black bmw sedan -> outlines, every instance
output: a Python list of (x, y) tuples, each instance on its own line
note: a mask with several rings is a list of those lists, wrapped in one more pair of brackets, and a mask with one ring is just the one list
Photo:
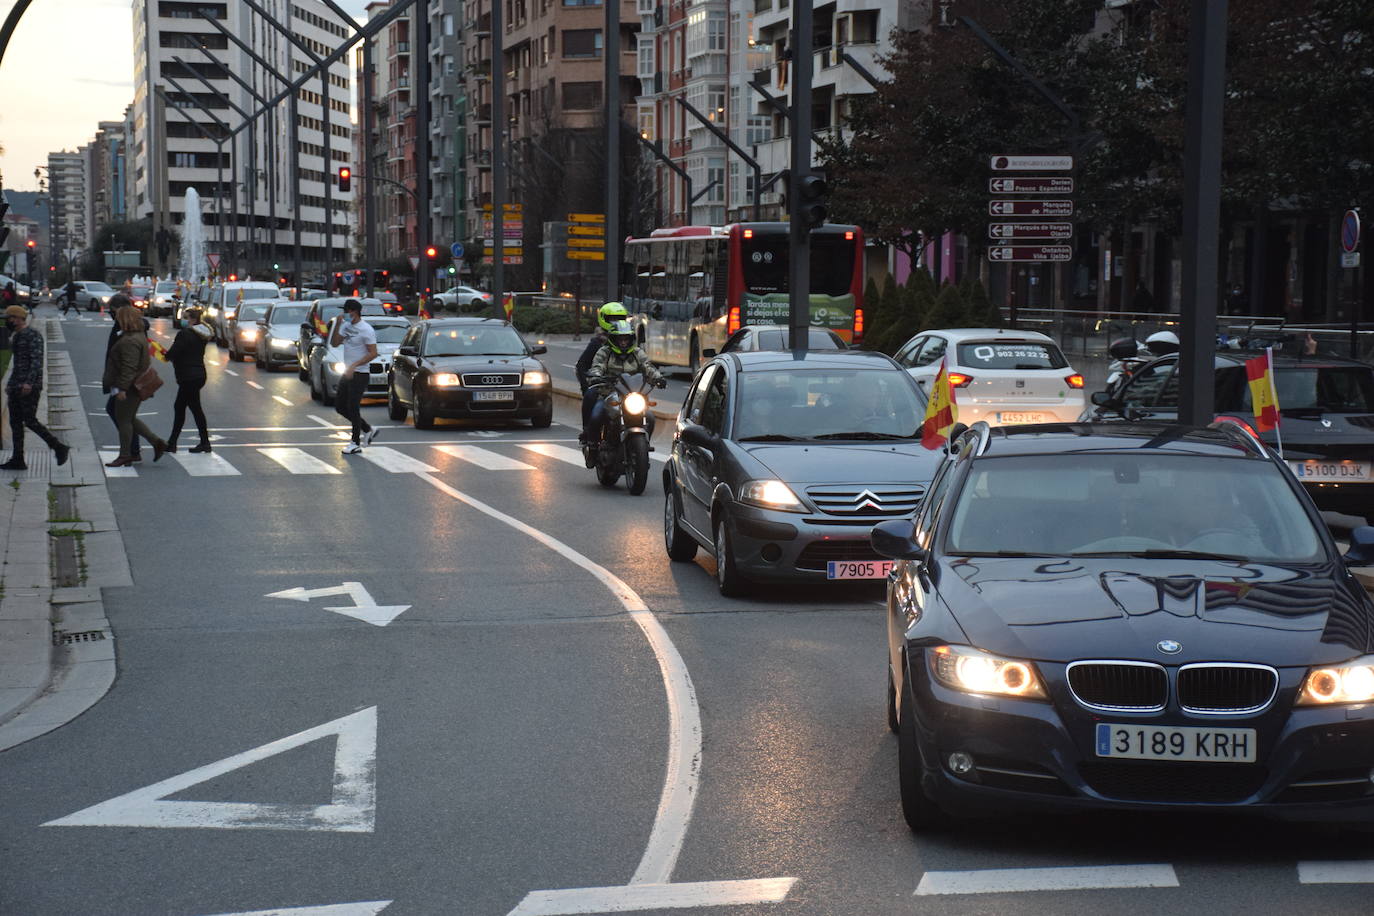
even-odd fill
[(548, 371), (534, 356), (547, 352), (545, 346), (530, 347), (506, 321), (489, 318), (452, 318), (421, 321), (412, 326), (400, 343), (392, 362), (388, 388), (388, 406), (390, 419), (403, 422), (408, 411), (414, 411), (416, 428), (430, 429), (438, 417), (483, 420), (528, 419), (537, 429), (552, 425), (552, 393)]
[(888, 589), (888, 720), (898, 735), (902, 808), (912, 830), (929, 829), (953, 812), (1031, 808), (1247, 810), (1296, 819), (1369, 821), (1374, 811), (1374, 607), (1347, 567), (1374, 561), (1374, 528), (1358, 528), (1343, 559), (1293, 472), (1238, 423), (1205, 429), (1158, 423), (975, 427), (955, 442), (914, 521), (884, 521), (871, 534), (876, 551), (901, 560)]

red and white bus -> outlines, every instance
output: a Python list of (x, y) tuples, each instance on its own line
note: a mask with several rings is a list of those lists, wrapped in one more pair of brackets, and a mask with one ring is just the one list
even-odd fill
[[(656, 364), (685, 366), (695, 371), (704, 350), (720, 350), (728, 336), (744, 325), (789, 324), (789, 228), (786, 222), (762, 222), (713, 227), (685, 227), (655, 230), (649, 237), (626, 240), (622, 278), (622, 300), (640, 330), (646, 352)], [(847, 342), (857, 342), (863, 335), (864, 242), (861, 229), (848, 225), (826, 225), (811, 232), (811, 326), (831, 329)]]

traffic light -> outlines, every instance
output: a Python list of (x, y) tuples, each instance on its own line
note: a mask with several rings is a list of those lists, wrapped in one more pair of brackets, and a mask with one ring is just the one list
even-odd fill
[(437, 258), (438, 254), (437, 248), (433, 246), (428, 246), (425, 251), (425, 254), (428, 260), (432, 262)]
[(800, 214), (807, 227), (813, 230), (823, 225), (827, 215), (825, 200), (828, 189), (824, 176), (813, 172), (809, 172), (798, 179), (798, 205)]
[(338, 170), (338, 190), (342, 192), (346, 192), (350, 191), (351, 185), (351, 169), (348, 167), (340, 167)]

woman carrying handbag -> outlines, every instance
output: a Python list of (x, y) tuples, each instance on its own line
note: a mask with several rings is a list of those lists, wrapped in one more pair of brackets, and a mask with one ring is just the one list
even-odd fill
[(115, 409), (120, 441), (120, 454), (115, 460), (107, 463), (106, 467), (125, 467), (133, 464), (131, 448), (134, 431), (154, 445), (154, 462), (160, 459), (168, 444), (136, 416), (140, 403), (151, 395), (162, 382), (151, 365), (148, 343), (141, 314), (132, 306), (123, 306), (115, 314), (121, 334), (109, 351), (102, 382), (109, 387), (116, 400)]

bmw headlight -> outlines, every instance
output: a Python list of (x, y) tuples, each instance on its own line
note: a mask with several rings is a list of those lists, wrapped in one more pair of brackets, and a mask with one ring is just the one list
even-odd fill
[(796, 512), (806, 512), (806, 507), (786, 484), (778, 479), (748, 481), (740, 489), (739, 498), (741, 502), (767, 509)]
[(341, 361), (338, 361), (332, 364), (332, 368), (333, 372), (340, 375), (345, 371), (345, 363)]
[(1314, 706), (1369, 702), (1374, 701), (1374, 656), (1367, 656), (1344, 664), (1311, 669), (1305, 678), (1297, 699), (1297, 706)]
[(540, 370), (532, 370), (524, 372), (523, 377), (523, 384), (527, 386), (540, 385), (548, 384), (550, 379), (547, 372)]
[(998, 657), (969, 647), (944, 645), (927, 650), (929, 667), (936, 680), (946, 686), (964, 693), (1022, 698), (1045, 699), (1047, 694), (1032, 662)]
[(461, 381), (456, 373), (436, 373), (431, 378), (431, 383), (438, 387), (457, 387), (461, 386)]

